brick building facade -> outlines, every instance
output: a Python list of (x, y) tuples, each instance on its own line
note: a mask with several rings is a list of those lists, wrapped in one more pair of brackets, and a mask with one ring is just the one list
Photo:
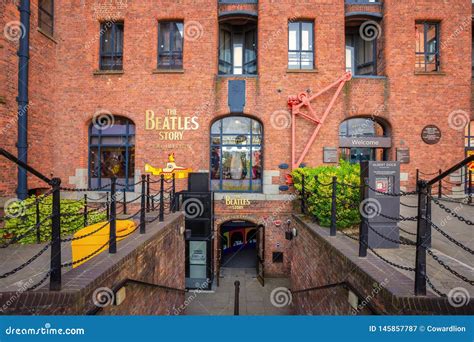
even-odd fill
[[(285, 252), (284, 223), (291, 213), (291, 191), (285, 191), (287, 166), (291, 166), (292, 141), (288, 97), (307, 92), (313, 95), (351, 70), (353, 77), (346, 83), (303, 161), (308, 166), (324, 165), (323, 148), (330, 147), (349, 158), (397, 159), (397, 150), (409, 148), (409, 162), (402, 164), (402, 187), (413, 189), (417, 168), (429, 173), (446, 168), (465, 157), (464, 128), (472, 113), (471, 55), (472, 51), (471, 3), (467, 0), (443, 2), (433, 0), (333, 1), (272, 1), (184, 0), (180, 1), (80, 0), (54, 2), (54, 30), (49, 33), (38, 27), (38, 0), (32, 0), (30, 43), (30, 99), (28, 125), (29, 149), (28, 162), (43, 173), (61, 178), (65, 186), (84, 188), (91, 184), (91, 125), (99, 118), (124, 117), (135, 126), (127, 176), (138, 181), (146, 163), (162, 168), (171, 152), (175, 152), (176, 164), (198, 171), (212, 171), (211, 126), (224, 117), (250, 117), (261, 124), (259, 154), (246, 155), (244, 163), (256, 163), (238, 177), (262, 185), (255, 191), (235, 194), (230, 191), (216, 194), (216, 231), (220, 224), (234, 219), (258, 223), (273, 218), (277, 223), (267, 221), (265, 268), (269, 274), (280, 275), (288, 272), (287, 258), (281, 263), (272, 263), (273, 252)], [(5, 28), (0, 40), (0, 126), (2, 130), (1, 147), (14, 152), (17, 134), (17, 58), (18, 40), (6, 30), (20, 19), (14, 0), (0, 2), (0, 27)], [(341, 124), (351, 118), (363, 118), (344, 133), (362, 124), (362, 137), (373, 128), (374, 139), (363, 140), (361, 146), (340, 146)], [(0, 195), (7, 199), (15, 195), (16, 167), (0, 159)], [(298, 120), (295, 153), (300, 155), (315, 126), (304, 120)], [(422, 130), (429, 125), (436, 125), (442, 136), (438, 143), (428, 144), (422, 140)], [(311, 103), (317, 113), (323, 113), (335, 92), (334, 88)], [(160, 24), (174, 22), (176, 36), (158, 37)], [(236, 209), (225, 204), (225, 195), (250, 201), (249, 205)], [(120, 46), (108, 58), (103, 36), (111, 38)], [(388, 144), (378, 149), (365, 148), (367, 143), (383, 136)], [(238, 110), (242, 84), (231, 81), (244, 81), (245, 105)], [(29, 189), (41, 188), (45, 185), (30, 177)], [(165, 126), (164, 119), (174, 116), (175, 127)], [(151, 123), (151, 112), (161, 120)], [(237, 101), (237, 112), (228, 103)], [(243, 162), (232, 157), (230, 164)], [(368, 23), (370, 31), (363, 33)]]

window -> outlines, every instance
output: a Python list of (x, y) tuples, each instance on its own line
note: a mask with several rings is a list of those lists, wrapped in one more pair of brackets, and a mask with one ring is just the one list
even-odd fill
[(263, 129), (261, 124), (257, 121), (248, 117), (238, 116), (230, 116), (215, 122), (211, 128), (211, 149), (210, 153), (211, 175), (211, 187), (213, 191), (244, 192), (262, 192), (263, 157), (263, 152), (262, 148), (263, 138)]
[(230, 75), (253, 75), (257, 74), (257, 34), (256, 25), (253, 23), (247, 23), (244, 25), (240, 25), (228, 23), (222, 24), (221, 22), (219, 34), (219, 74)]
[(105, 22), (101, 24), (101, 30), (100, 59), (100, 70), (123, 70), (123, 45), (124, 23), (119, 23)]
[(435, 72), (440, 70), (439, 45), (439, 23), (427, 22), (417, 23), (416, 24), (416, 51), (415, 72)]
[(314, 40), (313, 38), (314, 26), (313, 22), (305, 21), (289, 22), (289, 39), (288, 62), (288, 69), (314, 69)]
[(353, 31), (352, 33), (346, 35), (346, 71), (350, 71), (354, 75), (377, 75), (377, 65), (376, 60), (377, 52), (377, 40), (375, 39), (371, 40), (363, 39), (360, 35), (358, 26), (355, 31), (349, 28), (345, 28), (348, 32)]
[(54, 0), (39, 0), (38, 15), (38, 25), (41, 30), (48, 35), (53, 36), (54, 30)]
[(183, 33), (184, 27), (183, 22), (175, 22), (170, 21), (168, 22), (159, 22), (158, 61), (158, 69), (183, 69)]
[[(132, 121), (125, 118), (116, 116), (111, 126), (101, 126), (97, 123), (90, 125), (89, 132), (89, 186), (93, 188), (100, 187), (105, 187), (110, 184), (113, 176), (117, 177), (117, 183), (126, 185), (126, 190), (133, 190), (135, 171), (135, 126)], [(117, 189), (123, 189), (123, 186), (117, 186)]]

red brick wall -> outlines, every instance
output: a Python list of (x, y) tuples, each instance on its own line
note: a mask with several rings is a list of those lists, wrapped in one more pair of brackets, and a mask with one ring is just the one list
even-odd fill
[[(32, 0), (31, 5), (30, 58), (29, 97), (28, 132), (28, 163), (39, 171), (48, 176), (53, 172), (53, 147), (55, 143), (52, 138), (54, 130), (54, 99), (56, 91), (55, 82), (55, 53), (57, 42), (38, 31), (38, 0)], [(0, 24), (2, 31), (0, 38), (0, 65), (2, 66), (0, 74), (0, 96), (5, 98), (5, 104), (0, 103), (0, 131), (1, 141), (0, 146), (16, 155), (17, 127), (17, 114), (18, 106), (16, 100), (18, 92), (18, 60), (17, 53), (19, 45), (18, 39), (12, 39), (3, 34), (6, 25), (18, 27), (19, 14), (14, 0), (0, 3)], [(7, 162), (1, 157), (0, 162), (0, 196), (11, 197), (16, 190), (16, 168), (11, 162)], [(46, 187), (44, 183), (29, 175), (28, 182), (29, 188)], [(59, 7), (57, 16), (62, 15)]]

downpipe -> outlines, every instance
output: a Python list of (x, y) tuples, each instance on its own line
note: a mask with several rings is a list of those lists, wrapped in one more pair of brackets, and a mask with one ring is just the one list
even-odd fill
[[(21, 0), (18, 8), (20, 13), (21, 33), (18, 55), (19, 59), (18, 82), (18, 95), (17, 99), (18, 107), (18, 134), (17, 141), (18, 159), (27, 165), (28, 155), (28, 122), (29, 90), (28, 86), (29, 82), (29, 49), (30, 19), (31, 14), (30, 9), (30, 0)], [(26, 199), (28, 195), (27, 176), (26, 170), (18, 165), (17, 196), (20, 200)]]

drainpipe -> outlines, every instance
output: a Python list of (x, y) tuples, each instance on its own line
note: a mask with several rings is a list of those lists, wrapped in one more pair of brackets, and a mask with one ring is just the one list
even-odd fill
[[(29, 55), (30, 12), (30, 0), (21, 0), (19, 5), (21, 28), (22, 29), (18, 53), (19, 59), (18, 84), (18, 95), (17, 99), (18, 105), (18, 138), (17, 142), (18, 158), (22, 162), (27, 163), (28, 144), (27, 136), (28, 114), (28, 105), (29, 101), (28, 96)], [(27, 182), (27, 171), (19, 166), (18, 169), (18, 178), (17, 197), (21, 200), (25, 199), (28, 195)]]

